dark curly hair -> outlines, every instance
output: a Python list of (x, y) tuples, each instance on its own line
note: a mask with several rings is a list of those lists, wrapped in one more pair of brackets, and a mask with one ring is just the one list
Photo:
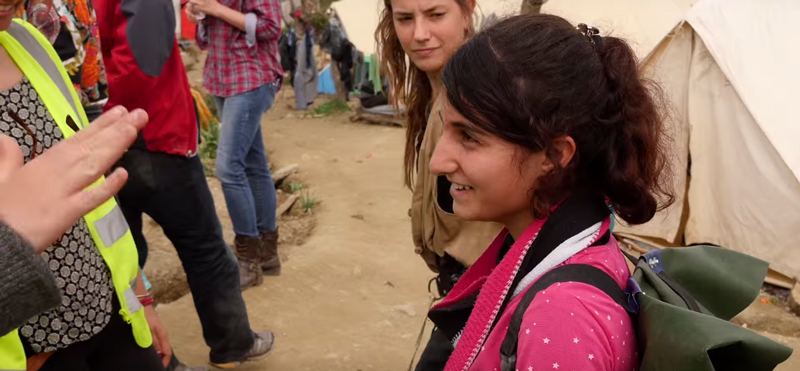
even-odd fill
[[(613, 37), (587, 36), (561, 17), (550, 15), (537, 14), (511, 17), (476, 35), (458, 51), (445, 67), (443, 78), (450, 104), (467, 119), (482, 129), (531, 152), (543, 151), (557, 166), (554, 171), (538, 179), (532, 188), (532, 214), (537, 217), (545, 216), (553, 205), (574, 192), (592, 192), (605, 196), (619, 217), (631, 224), (641, 224), (651, 220), (655, 213), (673, 202), (669, 168), (664, 146), (667, 139), (664, 133), (663, 117), (665, 109), (662, 90), (653, 82), (640, 76), (634, 52), (624, 40)], [(566, 136), (572, 137), (576, 144), (576, 154), (566, 166), (560, 167), (559, 153), (553, 148), (553, 140)]]

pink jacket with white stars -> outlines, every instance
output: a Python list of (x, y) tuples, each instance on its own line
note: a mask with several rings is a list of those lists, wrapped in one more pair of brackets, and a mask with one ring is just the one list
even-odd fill
[[(634, 327), (627, 312), (597, 288), (586, 284), (569, 282), (555, 284), (538, 293), (525, 313), (519, 335), (516, 366), (519, 371), (592, 371), (625, 371), (636, 370), (638, 365), (637, 345)], [(446, 308), (479, 291), (465, 328), (455, 339), (456, 347), (444, 371), (487, 370), (500, 370), (500, 349), (510, 321), (530, 282), (520, 283), (516, 296), (508, 290), (516, 269), (545, 221), (535, 221), (511, 247), (498, 264), (497, 257), (507, 232), (503, 231), (459, 283), (443, 302), (433, 309)], [(622, 288), (626, 288), (629, 272), (626, 261), (609, 229), (611, 219), (607, 218), (581, 234), (561, 244), (551, 255), (568, 254), (555, 264), (547, 265), (549, 256), (536, 267), (541, 270), (537, 278), (551, 269), (566, 264), (586, 264), (598, 268), (612, 276)], [(506, 296), (513, 296), (497, 318), (496, 313)], [(571, 250), (563, 245), (572, 244)]]

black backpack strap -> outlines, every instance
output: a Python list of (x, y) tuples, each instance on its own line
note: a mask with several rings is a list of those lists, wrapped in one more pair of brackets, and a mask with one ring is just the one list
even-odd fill
[(628, 301), (628, 295), (611, 276), (598, 268), (583, 264), (569, 264), (554, 269), (544, 275), (526, 290), (512, 317), (500, 350), (501, 356), (501, 371), (516, 371), (518, 338), (524, 315), (531, 302), (539, 292), (546, 289), (552, 285), (561, 282), (578, 282), (587, 284), (599, 289), (630, 313), (635, 313)]

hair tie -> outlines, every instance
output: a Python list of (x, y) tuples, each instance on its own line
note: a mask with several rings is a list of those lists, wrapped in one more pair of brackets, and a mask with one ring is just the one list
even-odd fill
[(595, 45), (599, 44), (600, 38), (599, 31), (596, 27), (590, 26), (584, 23), (579, 23), (576, 28), (580, 33), (588, 38), (591, 43)]

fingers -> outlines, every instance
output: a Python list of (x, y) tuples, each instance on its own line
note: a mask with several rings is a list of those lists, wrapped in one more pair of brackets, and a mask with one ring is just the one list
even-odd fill
[(105, 181), (96, 187), (83, 190), (76, 194), (70, 197), (67, 205), (68, 209), (67, 212), (70, 218), (76, 219), (101, 205), (118, 193), (127, 181), (128, 177), (127, 171), (122, 168), (118, 168), (112, 174), (107, 177)]
[(24, 161), (23, 155), (17, 141), (5, 135), (0, 134), (0, 182), (6, 181), (11, 177), (13, 172), (19, 169), (23, 165)]
[(91, 138), (88, 146), (104, 150), (109, 150), (114, 153), (122, 153), (135, 141), (138, 131), (142, 129), (147, 123), (149, 118), (145, 111), (138, 109), (121, 117), (115, 122), (103, 130), (98, 132), (97, 135)]
[[(60, 170), (64, 172), (63, 181), (70, 191), (77, 191), (83, 189), (97, 179), (117, 161), (137, 138), (137, 132), (147, 123), (148, 117), (143, 110), (135, 110), (129, 114), (124, 115), (101, 130), (86, 136), (83, 141), (69, 143), (70, 147), (60, 148), (65, 158), (70, 158), (73, 163)], [(62, 144), (66, 145), (72, 138)]]
[(151, 332), (153, 336), (153, 348), (156, 348), (156, 352), (161, 359), (162, 364), (164, 361), (164, 353), (160, 350), (162, 349), (161, 344), (161, 339), (159, 339), (157, 334), (156, 333), (151, 331)]
[(91, 123), (87, 128), (78, 132), (86, 132), (99, 131), (103, 128), (112, 125), (129, 112), (125, 107), (121, 106), (117, 106), (112, 109), (104, 113), (98, 118)]
[(153, 328), (151, 328), (152, 342), (153, 340), (153, 346), (156, 350), (160, 358), (161, 357), (162, 359), (162, 363), (163, 361), (163, 348), (162, 346), (160, 337), (156, 331), (155, 332)]
[(172, 357), (172, 349), (168, 337), (167, 331), (161, 326), (159, 330), (160, 343), (162, 347), (162, 351), (163, 355), (161, 360), (166, 368), (169, 364)]

